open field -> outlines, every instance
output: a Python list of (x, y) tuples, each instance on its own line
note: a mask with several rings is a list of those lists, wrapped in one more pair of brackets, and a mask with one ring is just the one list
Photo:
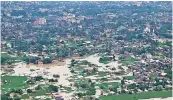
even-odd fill
[(144, 99), (139, 99), (142, 100), (172, 100), (173, 98), (173, 97), (169, 97), (165, 98), (156, 98)]
[(21, 98), (22, 99), (27, 99), (32, 96), (33, 97), (46, 95), (45, 94), (50, 92), (46, 89), (42, 89), (44, 90), (38, 90), (33, 93), (27, 94), (22, 95)]
[(126, 80), (132, 80), (136, 78), (133, 76), (125, 76), (124, 78), (128, 79)]
[(117, 87), (121, 84), (117, 82), (111, 82), (109, 83), (104, 83), (96, 84), (96, 86), (103, 87), (103, 88), (105, 91), (109, 90), (109, 86), (112, 86)]
[(127, 58), (123, 59), (120, 61), (118, 62), (121, 63), (124, 65), (130, 65), (134, 63), (135, 61), (139, 61), (138, 60), (132, 57)]
[(2, 80), (0, 81), (5, 81), (9, 82), (6, 84), (2, 84), (2, 91), (9, 91), (11, 89), (16, 89), (27, 88), (28, 87), (25, 83), (25, 82), (27, 79), (27, 77), (25, 76), (2, 76)]
[(100, 99), (103, 100), (136, 100), (141, 99), (156, 98), (162, 98), (171, 97), (172, 95), (172, 91), (154, 91), (152, 92), (147, 92), (135, 94), (127, 94), (112, 96), (101, 96)]

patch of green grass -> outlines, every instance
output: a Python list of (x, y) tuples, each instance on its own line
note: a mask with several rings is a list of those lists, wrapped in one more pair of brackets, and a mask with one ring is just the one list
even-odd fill
[(1, 80), (2, 82), (6, 80), (7, 82), (7, 84), (2, 84), (2, 88), (1, 86), (3, 92), (4, 90), (6, 92), (10, 90), (11, 89), (21, 89), (26, 88), (29, 86), (24, 82), (28, 79), (27, 78), (26, 76), (2, 76)]
[(167, 45), (165, 43), (157, 42), (157, 46), (159, 46), (163, 48), (167, 47)]
[(108, 64), (111, 60), (112, 62), (112, 57), (102, 57), (99, 59), (99, 63)]
[(49, 93), (48, 89), (44, 89), (42, 90), (38, 90), (34, 93), (31, 93), (30, 96), (35, 96), (33, 97), (37, 96), (41, 96), (46, 94), (44, 93)]
[(78, 62), (78, 65), (90, 65), (91, 63), (85, 60), (83, 61)]
[(35, 69), (30, 69), (31, 72), (35, 71)]
[(89, 79), (84, 78), (77, 81), (79, 84), (86, 84), (84, 83), (88, 84), (88, 81)]
[(168, 58), (162, 54), (161, 55), (157, 54), (156, 55), (152, 56), (158, 59), (163, 59)]
[(115, 87), (117, 87), (121, 84), (117, 82), (110, 82), (108, 83), (103, 83), (97, 84), (94, 86), (104, 87), (102, 88), (106, 91), (109, 90), (109, 87), (107, 86), (111, 85)]
[(78, 65), (74, 67), (75, 71), (83, 71), (83, 66), (80, 66)]
[(137, 59), (132, 57), (128, 57), (128, 58), (123, 59), (120, 61), (118, 62), (121, 63), (123, 64), (121, 65), (130, 65), (134, 63), (135, 61), (139, 61)]
[(90, 72), (86, 75), (84, 76), (92, 76), (97, 74), (94, 72)]
[(80, 61), (75, 65), (74, 69), (78, 71), (83, 71), (85, 66), (89, 66), (93, 65), (89, 62), (85, 60), (84, 61)]
[(1, 53), (1, 64), (3, 65), (7, 63), (10, 64), (18, 62), (21, 62), (23, 59), (24, 58), (20, 56), (14, 57), (12, 56), (7, 53)]
[(43, 90), (38, 90), (34, 92), (29, 94), (25, 94), (21, 96), (21, 99), (30, 99), (28, 98), (32, 96), (33, 97), (45, 95), (47, 93), (49, 93), (48, 89), (41, 89)]
[(107, 72), (99, 72), (98, 75), (98, 77), (103, 77), (107, 75)]
[(131, 80), (135, 79), (135, 76), (125, 76), (124, 78), (128, 79), (126, 80)]
[(50, 46), (50, 49), (56, 49), (58, 47), (56, 46)]
[(63, 88), (69, 92), (73, 91), (72, 90), (72, 89), (73, 88), (69, 87), (62, 86)]
[(25, 94), (21, 96), (20, 99), (29, 99), (29, 95), (27, 94)]
[(100, 99), (103, 100), (135, 100), (142, 99), (157, 98), (162, 98), (171, 97), (172, 95), (172, 91), (149, 91), (151, 92), (146, 92), (135, 94), (125, 94), (119, 95), (105, 96), (101, 96)]
[(1, 64), (3, 65), (11, 60), (11, 56), (6, 53), (2, 53), (0, 54), (1, 58)]
[(108, 64), (110, 62), (108, 61), (104, 61), (106, 60), (102, 61), (99, 61), (99, 63)]
[(1, 57), (8, 57), (14, 60), (21, 60), (23, 58), (19, 56), (17, 57), (12, 57), (10, 54), (6, 53), (1, 53)]
[(7, 53), (1, 53), (1, 58), (2, 56), (6, 57), (6, 56), (10, 57), (11, 56)]

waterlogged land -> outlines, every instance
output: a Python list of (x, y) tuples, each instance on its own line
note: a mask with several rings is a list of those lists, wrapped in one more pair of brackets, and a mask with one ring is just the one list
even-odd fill
[[(32, 64), (34, 65), (28, 65), (24, 63), (17, 63), (15, 67), (12, 69), (14, 69), (12, 73), (10, 73), (10, 77), (8, 73), (5, 74), (7, 75), (2, 76), (3, 85), (2, 86), (2, 90), (6, 90), (2, 92), (5, 92), (10, 91), (13, 89), (17, 90), (22, 88), (23, 92), (27, 90), (27, 89), (31, 89), (35, 90), (35, 87), (39, 85), (43, 85), (43, 90), (47, 88), (44, 87), (44, 85), (50, 85), (59, 86), (63, 85), (62, 86), (71, 88), (69, 84), (71, 83), (67, 80), (67, 78), (72, 75), (71, 74), (70, 70), (68, 68), (68, 63), (70, 63), (70, 60), (68, 59), (64, 62), (65, 64), (64, 66), (60, 66), (52, 64), (53, 65), (48, 67), (40, 66), (42, 67)], [(47, 96), (44, 94), (48, 93), (51, 97), (51, 90), (47, 89), (48, 90), (42, 91), (43, 92), (37, 90), (36, 93), (34, 91), (30, 96), (29, 94), (29, 98), (31, 98), (39, 96)], [(58, 79), (58, 83), (57, 81), (51, 83), (51, 81), (49, 84), (49, 79)], [(70, 95), (70, 94), (61, 92), (58, 93), (62, 95), (64, 96), (68, 96)], [(40, 76), (41, 78), (37, 80), (34, 79), (34, 77), (35, 77), (39, 78), (36, 76)], [(27, 97), (25, 93), (24, 96), (22, 95), (23, 100), (25, 97), (25, 100), (28, 96)], [(57, 75), (59, 76), (58, 78), (54, 78), (53, 75)], [(62, 92), (64, 90), (63, 88)], [(27, 88), (26, 86), (27, 84)], [(70, 97), (66, 97), (68, 98)]]
[[(159, 97), (170, 97), (172, 92), (170, 91), (158, 91), (152, 92), (150, 91), (142, 93), (133, 94), (128, 94), (109, 96), (104, 96), (102, 95), (107, 95), (109, 92), (113, 94), (115, 90), (116, 91), (122, 87), (122, 81), (120, 81), (124, 78), (128, 80), (132, 83), (135, 78), (135, 76), (133, 76), (132, 72), (128, 71), (129, 68), (124, 66), (125, 67), (118, 67), (123, 64), (121, 63), (123, 62), (119, 63), (118, 56), (116, 61), (113, 61), (113, 60), (106, 64), (99, 62), (99, 59), (102, 57), (97, 54), (93, 55), (91, 55), (87, 57), (75, 59), (67, 59), (63, 61), (63, 65), (55, 65), (55, 63), (51, 64), (48, 65), (50, 66), (46, 66), (47, 64), (40, 65), (34, 64), (16, 63), (16, 64), (13, 69), (13, 72), (9, 73), (3, 72), (4, 74), (2, 77), (2, 83), (3, 81), (2, 88), (3, 92), (8, 92), (14, 90), (12, 89), (19, 90), (17, 89), (22, 89), (22, 91), (27, 93), (28, 88), (33, 90), (31, 91), (37, 91), (27, 94), (21, 94), (21, 98), (23, 99), (32, 98), (51, 98), (51, 91), (48, 86), (52, 85), (58, 87), (58, 89), (57, 94), (62, 96), (67, 100), (71, 98), (76, 94), (79, 96), (83, 96), (85, 92), (89, 94), (87, 95), (95, 95), (96, 97), (100, 97), (101, 100), (125, 100), (128, 98), (129, 100), (133, 100), (134, 98), (139, 99), (143, 99)], [(137, 60), (132, 60), (127, 59), (123, 61), (133, 62)], [(42, 88), (44, 90), (35, 90), (38, 86)], [(34, 77), (36, 78), (37, 76), (41, 76), (41, 79), (35, 80)], [(124, 70), (124, 74), (117, 72)], [(89, 91), (91, 91), (94, 93), (89, 93)], [(55, 75), (59, 75), (56, 78)], [(53, 80), (52, 82), (49, 80)], [(31, 82), (32, 84), (28, 83)], [(107, 67), (110, 66), (112, 67)], [(58, 81), (53, 81), (56, 80)]]
[[(118, 82), (118, 80), (114, 82), (110, 77), (108, 82), (101, 78), (103, 78), (103, 76), (106, 80), (108, 76), (109, 77), (110, 72), (111, 72), (109, 68), (108, 68), (104, 66), (109, 66), (114, 65), (113, 69), (114, 68), (118, 69), (117, 61), (111, 61), (111, 62), (107, 64), (99, 63), (99, 58), (98, 54), (97, 54), (79, 59), (75, 59), (76, 62), (77, 60), (79, 64), (72, 69), (71, 64), (71, 60), (73, 59), (67, 59), (63, 61), (63, 65), (61, 65), (49, 64), (49, 66), (45, 66), (48, 64), (38, 65), (34, 64), (16, 63), (11, 73), (6, 73), (4, 70), (2, 80), (6, 82), (7, 83), (2, 85), (2, 89), (6, 91), (3, 92), (11, 91), (13, 89), (22, 89), (25, 91), (31, 88), (31, 87), (35, 87), (40, 84), (44, 84), (49, 85), (51, 84), (59, 87), (60, 88), (59, 86), (65, 87), (69, 87), (70, 88), (66, 90), (65, 88), (59, 91), (58, 93), (59, 95), (63, 95), (66, 99), (72, 98), (75, 93), (79, 92), (85, 88), (80, 88), (75, 86), (76, 84), (80, 85), (83, 83), (78, 83), (78, 81), (85, 80), (89, 81), (88, 80), (95, 82), (96, 82), (92, 88), (99, 87), (104, 87), (105, 92), (108, 91), (108, 85), (112, 85), (118, 87), (119, 87), (120, 83), (120, 79)], [(31, 84), (26, 83), (26, 81), (30, 80), (30, 79), (34, 81), (34, 77), (38, 77), (36, 76), (40, 76), (44, 79), (40, 79), (43, 81), (39, 81), (35, 83)], [(91, 72), (90, 74), (83, 73), (84, 70), (88, 70), (92, 71), (95, 65), (99, 69), (95, 69), (95, 72)], [(36, 95), (40, 93), (39, 92), (38, 90), (34, 96), (33, 92), (31, 96), (30, 94), (30, 98), (40, 96), (41, 94), (45, 96), (44, 92), (39, 95)], [(59, 81), (55, 82), (46, 82), (50, 79), (56, 79)], [(98, 89), (96, 95), (100, 96), (101, 92)], [(60, 77), (56, 78), (52, 76), (57, 74)], [(27, 98), (27, 96), (25, 95), (21, 97), (23, 98)], [(50, 91), (45, 92), (45, 93), (49, 93)], [(117, 76), (121, 77), (121, 74)], [(74, 72), (70, 71), (73, 70)], [(86, 75), (81, 75), (84, 74)], [(65, 91), (67, 92), (62, 92)]]

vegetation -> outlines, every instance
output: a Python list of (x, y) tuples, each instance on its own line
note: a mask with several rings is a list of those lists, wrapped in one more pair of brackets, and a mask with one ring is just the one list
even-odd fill
[(100, 88), (105, 90), (106, 91), (110, 90), (109, 89), (109, 86), (112, 86), (118, 88), (120, 85), (120, 83), (116, 82), (112, 82), (108, 83), (104, 83), (94, 85), (96, 86), (99, 86)]
[(27, 89), (27, 93), (32, 93), (32, 90), (31, 89)]
[(114, 96), (116, 95), (112, 96), (101, 96), (100, 99), (103, 100), (134, 100), (135, 97), (135, 100), (142, 99), (156, 98), (160, 98), (158, 97), (162, 98), (171, 97), (172, 95), (172, 91), (156, 91), (150, 92), (152, 91), (148, 92), (147, 92), (135, 94), (126, 94), (118, 95)]
[(1, 78), (2, 84), (2, 91), (5, 91), (3, 92), (7, 91), (6, 92), (9, 91), (12, 89), (21, 89), (26, 88), (29, 86), (24, 82), (28, 79), (27, 78), (26, 76), (2, 76), (2, 80)]
[(43, 64), (45, 64), (52, 63), (52, 59), (48, 58), (44, 58), (46, 59), (43, 59)]
[(72, 90), (72, 88), (70, 87), (60, 86), (60, 88), (63, 88), (69, 92), (73, 91)]
[(128, 80), (132, 80), (136, 78), (133, 76), (125, 76), (124, 78)]
[(9, 54), (5, 53), (1, 53), (1, 63), (2, 65), (7, 64), (11, 64), (15, 62), (15, 60), (13, 56), (12, 58)]
[(99, 60), (100, 63), (108, 64), (109, 62), (113, 60), (113, 57), (101, 57)]
[(48, 89), (53, 92), (58, 92), (58, 87), (53, 85), (49, 85)]
[(41, 90), (37, 90), (31, 93), (22, 95), (21, 98), (22, 99), (29, 99), (29, 97), (33, 97), (45, 95), (46, 93), (50, 93), (49, 92), (47, 88), (45, 88)]
[(166, 76), (168, 78), (171, 80), (172, 80), (172, 70), (165, 70), (165, 73), (167, 73)]
[(127, 57), (129, 58), (121, 59), (122, 60), (118, 62), (121, 63), (124, 65), (130, 65), (134, 63), (135, 61), (139, 61), (138, 60), (132, 57)]

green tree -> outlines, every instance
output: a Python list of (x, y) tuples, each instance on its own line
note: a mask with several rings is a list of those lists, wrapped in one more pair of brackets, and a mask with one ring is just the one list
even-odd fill
[(162, 91), (163, 90), (163, 86), (162, 85), (158, 85), (156, 88), (157, 91)]
[(52, 63), (52, 59), (50, 58), (46, 58), (44, 59), (43, 60), (43, 64), (45, 64)]
[(35, 81), (39, 81), (43, 79), (43, 77), (41, 76), (36, 76), (35, 79)]
[(57, 92), (58, 92), (58, 87), (53, 85), (49, 85), (49, 87), (48, 87), (50, 91)]
[(22, 93), (23, 95), (23, 93), (22, 89), (17, 89), (16, 91), (15, 89), (15, 93), (17, 93), (21, 95)]
[(29, 63), (29, 57), (25, 56), (21, 58), (23, 59), (22, 60), (26, 62), (27, 63)]
[(9, 94), (2, 94), (1, 96), (1, 100), (12, 100), (14, 99), (10, 98)]
[(125, 83), (124, 78), (121, 80), (121, 87), (122, 89)]
[(32, 93), (32, 90), (31, 89), (27, 89), (27, 93)]
[(95, 95), (96, 91), (96, 89), (94, 88), (89, 88), (87, 92), (86, 91), (86, 95)]
[(36, 88), (35, 86), (35, 90), (40, 90), (41, 88), (41, 86), (39, 84)]

